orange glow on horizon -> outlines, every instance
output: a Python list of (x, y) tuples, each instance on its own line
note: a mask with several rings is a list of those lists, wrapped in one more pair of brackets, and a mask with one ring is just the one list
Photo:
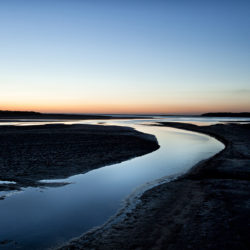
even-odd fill
[(227, 105), (192, 105), (152, 105), (140, 104), (136, 105), (132, 104), (130, 105), (112, 104), (100, 105), (102, 104), (90, 105), (92, 104), (80, 105), (71, 104), (65, 105), (51, 105), (47, 104), (35, 105), (27, 104), (23, 105), (19, 105), (0, 105), (0, 110), (19, 111), (33, 111), (45, 113), (68, 113), (105, 114), (200, 114), (208, 112), (250, 112), (249, 108), (245, 107), (230, 107)]

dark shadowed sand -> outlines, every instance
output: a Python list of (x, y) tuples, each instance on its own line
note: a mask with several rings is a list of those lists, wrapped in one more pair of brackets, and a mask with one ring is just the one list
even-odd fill
[(43, 126), (0, 126), (0, 181), (13, 181), (17, 184), (0, 184), (0, 191), (18, 189), (22, 187), (33, 186), (52, 185), (61, 185), (59, 184), (45, 184), (39, 183), (39, 180), (50, 179), (59, 179), (86, 172), (99, 167), (120, 162), (138, 156), (151, 152), (159, 148), (156, 138), (152, 135), (145, 134), (128, 127), (90, 125), (45, 125)]
[(167, 126), (201, 132), (211, 135), (225, 143), (226, 147), (223, 151), (211, 158), (198, 164), (189, 173), (177, 180), (169, 183), (163, 184), (145, 192), (140, 199), (141, 200), (132, 212), (128, 212), (114, 221), (88, 233), (79, 238), (72, 241), (60, 249), (185, 249), (250, 249), (250, 124), (238, 125), (233, 124), (225, 125), (216, 125), (200, 127), (194, 125), (179, 123), (161, 123), (160, 126)]

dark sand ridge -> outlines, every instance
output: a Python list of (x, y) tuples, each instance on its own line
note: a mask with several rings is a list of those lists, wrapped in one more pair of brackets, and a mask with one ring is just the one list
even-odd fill
[(5, 191), (18, 189), (29, 186), (56, 185), (61, 185), (64, 183), (45, 184), (39, 183), (38, 180), (49, 179), (59, 179), (86, 172), (93, 169), (107, 165), (116, 163), (151, 152), (159, 148), (156, 138), (152, 135), (142, 133), (128, 127), (110, 126), (86, 125), (58, 125), (28, 126), (0, 126), (0, 181), (15, 181), (17, 184), (0, 184), (0, 191)]
[(49, 113), (43, 113), (31, 111), (6, 111), (0, 110), (0, 121), (3, 122), (14, 122), (19, 120), (17, 119), (25, 119), (28, 123), (28, 121), (32, 121), (33, 122), (39, 120), (39, 119), (44, 120), (52, 121), (53, 120), (86, 120), (113, 119), (139, 119), (148, 118), (148, 115), (147, 117), (132, 115), (118, 115), (120, 116), (112, 115), (105, 115), (83, 114), (77, 114)]
[(193, 125), (181, 123), (161, 123), (160, 126), (167, 126), (205, 133), (213, 136), (225, 143), (226, 148), (215, 156), (196, 165), (189, 173), (175, 181), (157, 186), (144, 193), (135, 209), (122, 215), (120, 220), (114, 217), (114, 222), (89, 232), (78, 238), (73, 240), (60, 249), (236, 249), (250, 249), (250, 128), (250, 124), (238, 125), (234, 124), (205, 126), (200, 127)]

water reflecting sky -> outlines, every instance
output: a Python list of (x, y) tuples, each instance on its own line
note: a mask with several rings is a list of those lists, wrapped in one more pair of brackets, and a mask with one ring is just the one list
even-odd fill
[(143, 132), (154, 134), (157, 138), (160, 145), (160, 149), (152, 153), (126, 161), (122, 163), (108, 166), (91, 171), (85, 174), (76, 175), (65, 180), (71, 184), (62, 187), (52, 188), (27, 188), (20, 192), (15, 193), (4, 200), (0, 200), (0, 240), (14, 240), (17, 244), (12, 243), (6, 244), (4, 249), (12, 249), (16, 247), (19, 249), (42, 249), (62, 243), (85, 232), (94, 226), (102, 224), (122, 206), (122, 201), (137, 188), (144, 185), (145, 183), (154, 181), (162, 177), (182, 174), (199, 161), (209, 157), (221, 150), (224, 146), (219, 142), (213, 138), (196, 133), (171, 128), (136, 125), (132, 125), (137, 122), (119, 121), (118, 123), (114, 121), (109, 122), (113, 124), (125, 124), (130, 125)]

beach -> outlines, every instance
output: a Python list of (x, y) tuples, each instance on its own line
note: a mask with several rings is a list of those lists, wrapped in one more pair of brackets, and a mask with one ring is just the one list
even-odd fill
[(13, 0), (0, 2), (1, 43), (0, 112), (0, 250), (78, 250), (82, 249), (101, 250), (250, 250), (250, 28), (250, 1), (99, 1), (61, 0), (49, 1)]
[[(70, 176), (86, 172), (103, 166), (121, 162), (153, 151), (159, 148), (156, 138), (152, 135), (145, 134), (128, 127), (92, 125), (71, 125), (53, 124), (55, 125), (31, 126), (0, 126), (0, 180), (14, 182), (7, 184), (0, 184), (0, 191), (19, 190), (24, 187), (35, 187), (64, 185), (68, 183), (61, 182), (53, 183), (53, 179), (64, 179)], [(46, 183), (38, 182), (41, 180), (51, 180), (51, 183)]]
[(199, 126), (182, 123), (159, 123), (158, 126), (165, 126), (195, 131), (213, 136), (225, 144), (225, 149), (213, 157), (203, 161), (192, 168), (188, 173), (174, 181), (162, 184), (147, 191), (140, 197), (140, 201), (133, 210), (114, 218), (111, 222), (89, 232), (61, 247), (61, 249), (184, 249), (250, 249), (250, 243), (249, 235), (250, 221), (250, 139), (250, 124), (220, 124), (208, 126)]

